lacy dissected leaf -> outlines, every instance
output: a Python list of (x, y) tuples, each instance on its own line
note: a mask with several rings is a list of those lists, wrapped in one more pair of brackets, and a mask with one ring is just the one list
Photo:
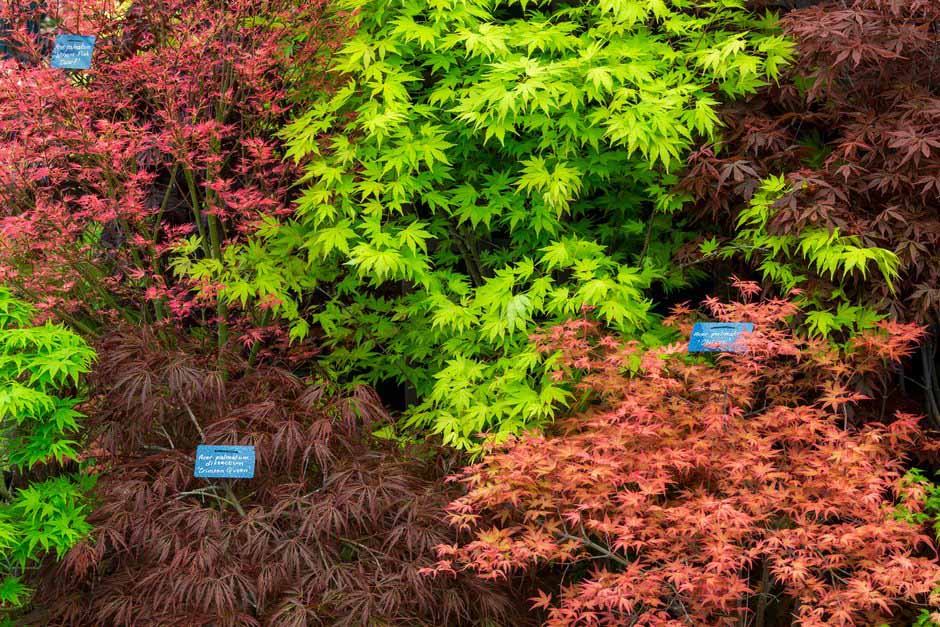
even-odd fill
[[(276, 365), (251, 367), (235, 356), (202, 356), (199, 345), (175, 338), (171, 349), (146, 327), (110, 335), (98, 345), (101, 362), (94, 374), (94, 394), (88, 408), (91, 440), (83, 454), (93, 457), (99, 476), (89, 520), (95, 527), (88, 539), (73, 547), (60, 565), (49, 565), (35, 582), (36, 604), (22, 622), (35, 625), (272, 626), (402, 624), (431, 625), (525, 625), (530, 623), (505, 585), (492, 585), (469, 576), (453, 581), (431, 582), (417, 573), (434, 562), (433, 546), (455, 537), (444, 520), (443, 507), (456, 493), (444, 484), (448, 459), (431, 449), (401, 449), (395, 442), (370, 435), (389, 422), (377, 395), (366, 387), (338, 396), (328, 385), (310, 384)], [(230, 482), (194, 478), (195, 447), (201, 443), (254, 445), (256, 453), (255, 478)]]

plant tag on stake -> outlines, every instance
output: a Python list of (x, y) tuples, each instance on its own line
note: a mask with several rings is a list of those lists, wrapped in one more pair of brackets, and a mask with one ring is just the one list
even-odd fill
[(255, 451), (253, 446), (198, 445), (197, 449), (194, 476), (198, 478), (253, 478), (255, 465)]
[(82, 70), (90, 68), (96, 40), (96, 36), (66, 35), (58, 35), (55, 40), (55, 44), (51, 60), (51, 67), (59, 69)]
[(744, 346), (741, 340), (741, 335), (753, 332), (754, 325), (750, 323), (715, 323), (699, 322), (694, 325), (689, 341), (688, 352), (743, 352)]

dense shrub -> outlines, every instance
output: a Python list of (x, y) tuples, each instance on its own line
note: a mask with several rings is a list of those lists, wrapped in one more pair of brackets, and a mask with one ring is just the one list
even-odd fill
[[(904, 610), (925, 602), (940, 579), (933, 539), (916, 513), (924, 509), (925, 485), (905, 479), (905, 456), (920, 436), (914, 415), (881, 416), (881, 402), (867, 405), (860, 391), (873, 383), (886, 366), (910, 353), (921, 332), (916, 326), (884, 322), (838, 349), (823, 341), (796, 337), (785, 326), (796, 307), (784, 301), (724, 304), (711, 300), (707, 308), (718, 320), (755, 322), (746, 353), (690, 359), (680, 343), (653, 351), (604, 332), (588, 320), (575, 320), (538, 335), (542, 351), (559, 352), (557, 378), (574, 381), (584, 396), (583, 411), (561, 420), (544, 435), (532, 434), (489, 449), (482, 461), (464, 470), (459, 478), (469, 491), (449, 507), (452, 524), (474, 533), (459, 544), (440, 547), (442, 561), (431, 571), (440, 575), (471, 570), (496, 581), (515, 571), (538, 568), (545, 563), (565, 566), (566, 579), (560, 589), (541, 592), (534, 605), (548, 609), (549, 624), (738, 625), (790, 624), (790, 616), (802, 626), (904, 624)], [(689, 332), (689, 311), (670, 321)], [(751, 294), (757, 285), (742, 285)]]
[[(0, 10), (20, 60), (0, 63), (0, 278), (36, 303), (40, 308), (89, 332), (118, 319), (142, 323), (171, 318), (191, 323), (218, 317), (224, 324), (228, 314), (207, 291), (202, 303), (193, 299), (189, 283), (178, 281), (168, 269), (169, 250), (192, 232), (202, 237), (191, 253), (220, 264), (224, 243), (238, 240), (253, 222), (290, 212), (290, 188), (297, 170), (283, 160), (281, 148), (273, 133), (286, 121), (289, 109), (287, 87), (294, 63), (313, 74), (319, 56), (334, 46), (335, 24), (323, 3), (286, 0), (162, 0), (122, 3), (89, 0), (57, 3), (56, 11), (24, 3), (1, 3)], [(98, 37), (91, 71), (70, 73), (48, 68), (49, 42), (54, 31), (93, 33)], [(39, 36), (29, 26), (47, 9), (46, 28)], [(262, 328), (266, 323), (263, 310), (250, 311), (251, 323)], [(295, 37), (293, 23), (304, 23), (305, 38)], [(228, 335), (222, 323), (218, 339), (225, 344)]]
[(749, 14), (736, 1), (557, 3), (510, 0), (455, 2), (341, 1), (358, 30), (333, 61), (336, 91), (309, 90), (308, 110), (285, 129), (290, 155), (304, 162), (306, 187), (294, 218), (268, 221), (253, 242), (228, 248), (221, 273), (206, 261), (187, 270), (197, 276), (215, 275), (229, 301), (276, 296), (271, 310), (292, 320), (292, 335), (321, 334), (330, 349), (324, 363), (338, 374), (374, 381), (396, 380), (412, 388), (421, 402), (411, 413), (411, 422), (442, 434), (446, 443), (469, 448), (474, 433), (487, 428), (509, 434), (544, 421), (563, 398), (527, 337), (539, 322), (564, 319), (588, 303), (605, 322), (639, 337), (652, 323), (647, 290), (654, 281), (672, 288), (685, 280), (667, 264), (671, 252), (685, 237), (668, 216), (682, 201), (667, 190), (677, 181), (667, 170), (679, 164), (696, 139), (715, 137), (717, 102), (755, 91), (789, 58), (789, 44), (774, 32), (773, 21)]
[[(806, 304), (816, 311), (813, 327), (820, 332), (855, 328), (872, 320), (871, 312), (886, 313), (905, 321), (915, 321), (935, 332), (940, 301), (940, 203), (940, 68), (935, 60), (940, 52), (940, 3), (929, 0), (855, 0), (848, 2), (821, 1), (786, 15), (781, 23), (797, 45), (799, 59), (787, 80), (723, 111), (727, 130), (718, 144), (694, 152), (683, 186), (698, 199), (699, 230), (706, 236), (711, 221), (717, 244), (733, 231), (766, 177), (785, 175), (786, 184), (774, 183), (764, 232), (755, 234), (747, 224), (741, 225), (748, 233), (730, 243), (729, 252), (746, 254), (758, 262), (765, 276), (781, 284), (798, 284), (807, 291)], [(815, 258), (833, 261), (842, 249), (826, 238), (849, 239), (857, 261), (876, 248), (887, 252), (900, 275), (897, 281), (885, 281), (883, 271), (863, 278), (858, 266), (833, 272), (812, 262)], [(923, 345), (921, 357), (929, 416), (940, 426), (940, 386), (935, 367), (936, 345), (932, 340)], [(816, 237), (804, 247), (768, 245), (766, 234), (792, 241)], [(682, 260), (697, 264), (702, 256), (692, 249)], [(708, 256), (716, 250), (710, 241)]]
[(81, 445), (78, 439), (80, 414), (75, 408), (78, 401), (70, 396), (78, 390), (80, 376), (88, 371), (95, 354), (79, 336), (61, 326), (49, 323), (39, 326), (31, 325), (36, 310), (11, 296), (8, 289), (0, 289), (0, 623), (4, 623), (4, 612), (26, 604), (30, 592), (25, 583), (47, 554), (60, 556), (88, 534), (86, 494), (94, 479), (86, 474), (77, 472), (74, 463)]
[[(926, 625), (940, 615), (937, 539), (940, 493), (907, 458), (929, 449), (914, 416), (895, 409), (893, 393), (911, 371), (901, 364), (937, 317), (940, 176), (937, 85), (940, 8), (930, 0), (607, 0), (591, 3), (508, 0), (152, 0), (13, 1), (0, 4), (0, 280), (0, 372), (0, 622), (44, 626), (526, 625), (540, 617), (555, 625)], [(753, 268), (791, 300), (754, 301), (759, 286), (738, 281), (745, 303), (706, 302), (711, 317), (758, 325), (741, 354), (688, 356), (680, 344), (649, 348), (688, 333), (693, 312), (681, 306), (663, 322), (653, 299), (730, 266)], [(195, 479), (194, 450), (200, 443), (253, 444), (259, 459), (253, 480)], [(52, 36), (59, 31), (97, 34), (93, 69), (74, 73), (47, 68)], [(36, 312), (10, 295), (34, 300), (41, 317), (63, 320), (97, 340), (100, 357), (80, 425), (78, 380), (95, 353), (58, 324), (33, 327)], [(402, 385), (408, 425), (420, 429), (401, 438), (372, 386)], [(940, 426), (935, 340), (920, 353), (929, 413)], [(801, 57), (782, 85), (768, 85), (790, 59), (793, 38)], [(798, 6), (782, 23), (747, 9)], [(483, 455), (460, 472), (461, 455), (437, 444)]]
[[(95, 494), (98, 503), (88, 518), (95, 528), (90, 538), (71, 550), (60, 565), (48, 569), (39, 583), (35, 609), (23, 622), (38, 625), (219, 626), (336, 624), (525, 625), (525, 618), (515, 613), (506, 588), (466, 576), (457, 581), (429, 581), (417, 572), (434, 562), (433, 545), (452, 540), (442, 512), (451, 491), (443, 485), (448, 457), (428, 451), (404, 451), (368, 435), (388, 420), (376, 396), (365, 387), (346, 397), (334, 397), (325, 385), (307, 385), (289, 372), (272, 366), (252, 369), (235, 357), (224, 357), (225, 375), (215, 358), (184, 343), (177, 349), (165, 349), (146, 327), (107, 337), (99, 347), (101, 362), (94, 375), (95, 396), (88, 409), (93, 442), (87, 453), (95, 458), (100, 475)], [(254, 444), (257, 455), (255, 479), (234, 481), (193, 478), (194, 446), (203, 443)]]

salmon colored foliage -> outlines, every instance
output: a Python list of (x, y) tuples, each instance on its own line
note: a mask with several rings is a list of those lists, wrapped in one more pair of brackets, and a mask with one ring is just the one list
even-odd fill
[[(753, 284), (741, 283), (745, 303), (705, 302), (715, 320), (755, 322), (745, 353), (688, 357), (682, 343), (651, 350), (607, 334), (593, 322), (579, 319), (550, 329), (534, 338), (544, 353), (558, 352), (558, 373), (584, 397), (581, 411), (558, 421), (550, 430), (489, 447), (483, 459), (457, 476), (468, 492), (449, 506), (450, 523), (472, 536), (460, 543), (438, 547), (440, 561), (426, 573), (440, 576), (470, 570), (489, 580), (550, 566), (565, 575), (559, 587), (531, 599), (553, 625), (769, 625), (788, 615), (802, 626), (895, 624), (914, 603), (927, 603), (940, 578), (934, 543), (926, 530), (899, 519), (898, 502), (917, 512), (925, 496), (903, 479), (906, 456), (921, 436), (916, 416), (900, 413), (884, 421), (866, 407), (864, 392), (888, 364), (908, 354), (923, 332), (917, 326), (885, 322), (841, 348), (793, 335), (787, 325), (797, 308), (785, 300), (748, 301)], [(682, 307), (668, 322), (689, 331), (692, 311)]]

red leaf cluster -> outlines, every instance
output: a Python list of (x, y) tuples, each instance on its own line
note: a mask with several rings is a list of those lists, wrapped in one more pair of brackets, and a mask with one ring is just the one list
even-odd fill
[[(125, 320), (186, 319), (201, 311), (185, 282), (179, 282), (169, 267), (169, 250), (190, 234), (202, 237), (201, 255), (219, 257), (225, 243), (250, 233), (261, 217), (288, 214), (293, 196), (288, 189), (299, 174), (284, 155), (275, 133), (289, 118), (294, 65), (316, 72), (319, 57), (338, 45), (343, 25), (324, 3), (287, 0), (163, 0), (123, 3), (89, 1), (56, 3), (64, 10), (65, 27), (98, 36), (91, 71), (70, 73), (47, 67), (53, 33), (35, 34), (29, 27), (47, 7), (42, 3), (0, 3), (0, 22), (6, 22), (17, 59), (0, 62), (0, 278), (60, 317), (109, 322), (119, 317)], [(298, 38), (295, 25), (304, 24), (304, 36)]]
[[(271, 366), (254, 369), (232, 356), (221, 366), (187, 345), (167, 349), (145, 328), (111, 336), (98, 346), (101, 363), (95, 373), (95, 399), (88, 408), (93, 438), (86, 455), (95, 461), (100, 475), (95, 496), (98, 504), (88, 518), (95, 528), (91, 539), (73, 548), (60, 565), (50, 565), (39, 580), (34, 612), (24, 622), (39, 625), (162, 626), (271, 626), (399, 624), (453, 625), (474, 624), (525, 624), (505, 586), (493, 585), (467, 575), (455, 581), (431, 581), (418, 573), (435, 562), (434, 545), (453, 541), (453, 533), (444, 520), (444, 505), (456, 494), (444, 484), (446, 456), (430, 451), (407, 450), (369, 435), (388, 420), (374, 392), (364, 387), (346, 396), (333, 396), (327, 386), (309, 386), (287, 371)], [(255, 479), (232, 481), (193, 478), (195, 445), (201, 443), (255, 445), (257, 457)]]
[[(904, 320), (930, 325), (937, 324), (940, 301), (940, 85), (940, 3), (933, 0), (851, 0), (796, 3), (802, 7), (783, 16), (784, 31), (797, 43), (798, 56), (789, 78), (744, 102), (728, 106), (722, 116), (727, 128), (720, 145), (704, 147), (693, 154), (682, 186), (696, 198), (698, 218), (717, 220), (719, 234), (733, 231), (737, 215), (765, 176), (786, 174), (794, 190), (777, 203), (778, 213), (771, 226), (778, 233), (796, 233), (808, 227), (838, 228), (842, 234), (858, 236), (864, 245), (886, 248), (897, 253), (904, 276), (896, 294), (884, 281), (871, 281), (853, 290), (861, 299)], [(829, 281), (804, 268), (821, 295), (833, 288)]]
[[(592, 321), (576, 320), (551, 329), (535, 338), (544, 352), (558, 352), (561, 372), (588, 396), (585, 410), (558, 421), (547, 433), (530, 435), (490, 448), (482, 460), (457, 476), (468, 492), (448, 507), (451, 523), (472, 537), (438, 548), (442, 560), (426, 572), (442, 575), (472, 571), (487, 579), (504, 579), (509, 573), (551, 565), (564, 570), (565, 580), (558, 591), (542, 592), (532, 601), (546, 611), (550, 625), (765, 625), (789, 615), (802, 626), (897, 624), (905, 609), (926, 601), (940, 578), (934, 543), (927, 530), (898, 519), (894, 508), (902, 493), (915, 511), (924, 504), (902, 481), (906, 456), (920, 436), (917, 417), (901, 413), (885, 422), (863, 421), (860, 382), (909, 352), (922, 331), (914, 326), (888, 322), (842, 349), (792, 335), (785, 324), (796, 309), (785, 300), (747, 303), (706, 302), (711, 315), (719, 320), (755, 322), (745, 353), (691, 358), (680, 344), (654, 350), (604, 334)], [(688, 310), (669, 320), (688, 332)], [(859, 402), (854, 420), (845, 410)]]

